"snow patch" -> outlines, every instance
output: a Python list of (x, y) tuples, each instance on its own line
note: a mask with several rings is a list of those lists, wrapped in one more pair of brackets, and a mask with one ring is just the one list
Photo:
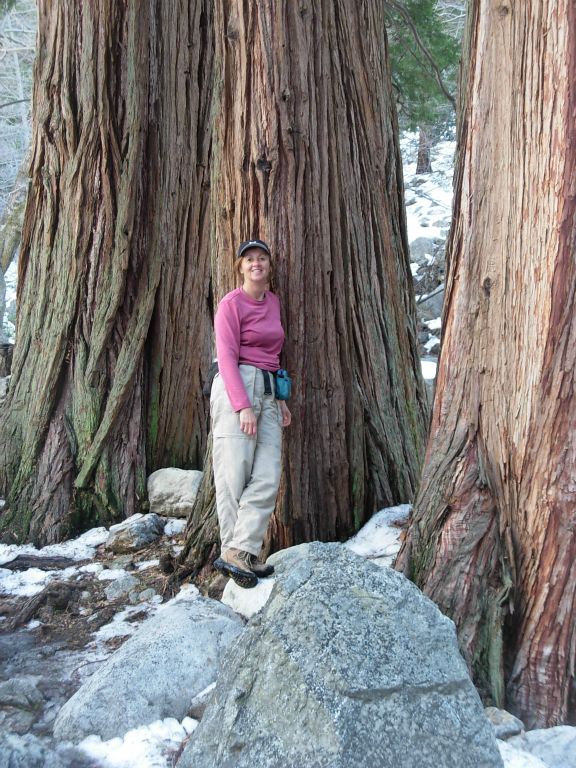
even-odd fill
[(168, 521), (165, 526), (164, 530), (164, 534), (168, 536), (174, 536), (179, 534), (183, 532), (186, 526), (186, 519), (178, 518), (168, 518)]
[(122, 578), (129, 575), (127, 571), (123, 569), (104, 569), (98, 574), (97, 579), (100, 581), (110, 581)]
[(504, 768), (548, 768), (547, 764), (543, 762), (537, 757), (523, 750), (518, 750), (502, 740), (497, 740), (499, 750), (504, 764)]
[(129, 605), (115, 614), (112, 620), (98, 629), (94, 636), (93, 646), (98, 646), (113, 638), (127, 636), (131, 636), (138, 628), (139, 622), (129, 620), (135, 615), (144, 612), (151, 616), (158, 607), (152, 601), (136, 605)]
[(439, 338), (435, 336), (431, 336), (429, 340), (424, 344), (424, 348), (425, 348), (427, 352), (429, 352), (438, 344), (440, 344), (440, 340)]
[(436, 376), (437, 368), (437, 363), (433, 361), (427, 360), (421, 360), (421, 366), (423, 378), (426, 380), (434, 380)]
[(353, 538), (346, 542), (345, 546), (355, 553), (373, 561), (379, 565), (390, 566), (400, 547), (400, 540), (401, 528), (394, 524), (407, 519), (410, 514), (412, 507), (408, 503), (388, 508), (384, 508), (373, 516)]
[(257, 585), (251, 589), (246, 589), (238, 586), (230, 579), (226, 585), (221, 600), (221, 602), (227, 605), (238, 614), (248, 619), (256, 613), (265, 605), (269, 598), (276, 579), (269, 577), (263, 579), (259, 579)]
[(26, 570), (13, 572), (7, 569), (0, 568), (0, 595), (9, 595), (31, 597), (41, 592), (50, 582), (57, 581), (64, 581), (73, 577), (79, 570), (75, 567), (70, 567), (63, 570), (55, 571), (46, 571), (36, 568), (30, 568)]
[(171, 755), (178, 750), (181, 744), (197, 727), (198, 721), (185, 717), (180, 724), (175, 718), (166, 718), (127, 732), (124, 737), (103, 741), (96, 735), (88, 736), (79, 744), (79, 748), (88, 756), (97, 760), (100, 768), (168, 768), (172, 763)]
[(0, 544), (0, 564), (4, 564), (13, 560), (20, 554), (31, 554), (39, 556), (57, 556), (68, 557), (75, 560), (92, 559), (95, 555), (95, 549), (107, 540), (108, 533), (105, 527), (100, 527), (89, 530), (75, 539), (63, 542), (59, 544), (48, 545), (40, 549), (31, 544), (21, 545), (12, 545)]
[(450, 223), (453, 194), (452, 181), (456, 141), (443, 141), (434, 146), (432, 152), (433, 173), (416, 175), (416, 166), (418, 143), (418, 134), (414, 132), (403, 132), (400, 142), (403, 164), (403, 169), (406, 191), (408, 239), (410, 243), (420, 237), (444, 239)]

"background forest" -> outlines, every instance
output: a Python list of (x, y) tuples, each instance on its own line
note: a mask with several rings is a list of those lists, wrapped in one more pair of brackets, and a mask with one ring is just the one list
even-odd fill
[[(212, 598), (219, 590), (211, 565), (219, 550), (212, 476), (208, 405), (201, 389), (213, 354), (212, 323), (217, 301), (235, 285), (231, 257), (239, 240), (262, 236), (277, 256), (273, 287), (281, 300), (288, 367), (296, 383), (291, 432), (284, 446), (281, 491), (265, 545), (267, 555), (307, 542), (343, 542), (369, 527), (385, 509), (404, 526), (395, 565), (454, 622), (462, 655), (484, 703), (508, 710), (529, 729), (549, 728), (573, 745), (576, 716), (576, 647), (574, 345), (574, 97), (569, 86), (576, 53), (576, 12), (568, 0), (491, 4), (475, 0), (401, 0), (267, 5), (231, 0), (178, 0), (137, 9), (128, 3), (8, 0), (0, 4), (0, 277), (1, 349), (0, 476), (3, 565), (37, 549), (94, 534), (155, 510), (150, 477), (166, 468), (203, 473), (183, 530), (164, 552), (150, 552), (166, 600), (191, 580)], [(40, 596), (23, 608), (3, 586), (10, 633), (49, 608), (54, 586), (39, 579)], [(549, 743), (533, 764), (499, 748), (506, 765), (561, 765)], [(453, 147), (456, 151), (453, 191), (449, 188)], [(180, 716), (176, 744), (188, 734)]]

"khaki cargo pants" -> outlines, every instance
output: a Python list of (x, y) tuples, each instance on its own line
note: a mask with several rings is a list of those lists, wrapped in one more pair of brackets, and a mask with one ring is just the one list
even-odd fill
[(279, 484), (281, 467), (281, 439), (282, 433), (280, 409), (274, 395), (264, 395), (264, 377), (262, 371), (250, 365), (240, 365), (239, 370), (257, 418), (257, 433), (255, 437), (245, 435), (240, 429), (239, 414), (232, 409), (221, 376), (217, 374), (213, 382), (210, 401), (212, 423), (214, 480), (222, 549), (236, 548), (258, 556), (260, 551), (270, 516), (274, 509)]

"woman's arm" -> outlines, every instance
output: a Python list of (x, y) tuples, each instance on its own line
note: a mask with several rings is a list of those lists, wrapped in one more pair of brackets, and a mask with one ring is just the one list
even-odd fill
[(245, 388), (238, 367), (240, 344), (240, 320), (237, 309), (232, 302), (223, 300), (220, 304), (216, 313), (214, 324), (215, 328), (216, 348), (219, 371), (224, 383), (232, 408), (237, 412), (247, 408), (251, 409), (252, 405)]

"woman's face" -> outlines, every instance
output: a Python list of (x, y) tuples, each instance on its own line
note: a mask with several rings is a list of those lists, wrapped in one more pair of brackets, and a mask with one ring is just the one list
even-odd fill
[(243, 279), (256, 285), (264, 285), (268, 283), (270, 275), (270, 258), (266, 252), (259, 248), (250, 248), (244, 253), (239, 269)]

